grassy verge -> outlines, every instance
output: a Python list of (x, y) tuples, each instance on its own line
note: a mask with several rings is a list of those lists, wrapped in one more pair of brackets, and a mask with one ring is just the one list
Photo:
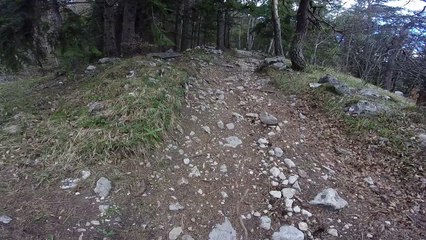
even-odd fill
[[(77, 165), (86, 165), (108, 163), (116, 163), (135, 156), (141, 157), (145, 155), (154, 147), (161, 142), (162, 138), (175, 124), (184, 92), (182, 87), (187, 77), (185, 72), (163, 61), (149, 60), (139, 57), (124, 60), (112, 65), (99, 66), (96, 74), (84, 77), (81, 81), (75, 83), (71, 91), (64, 88), (57, 91), (50, 92), (48, 97), (45, 92), (36, 90), (49, 78), (39, 79), (31, 79), (24, 81), (0, 85), (1, 101), (3, 121), (2, 127), (13, 124), (22, 126), (22, 132), (10, 135), (0, 130), (1, 151), (6, 162), (20, 160), (24, 161), (36, 159), (47, 167), (58, 168), (72, 170)], [(37, 103), (46, 97), (55, 102), (51, 109), (39, 110)], [(88, 104), (99, 103), (99, 109), (90, 113)], [(134, 71), (134, 76), (127, 78), (128, 71)], [(22, 117), (10, 117), (17, 113)]]
[[(361, 136), (374, 135), (378, 137), (389, 139), (389, 143), (390, 149), (405, 150), (406, 146), (405, 142), (413, 135), (408, 129), (410, 119), (421, 119), (425, 117), (422, 113), (416, 111), (414, 104), (392, 93), (388, 92), (366, 83), (361, 80), (330, 69), (319, 69), (311, 69), (306, 72), (280, 72), (272, 70), (268, 70), (268, 74), (272, 77), (276, 86), (287, 95), (296, 94), (306, 99), (313, 107), (317, 107), (333, 118), (344, 123), (346, 132), (351, 135)], [(350, 87), (355, 89), (370, 88), (375, 88), (384, 95), (389, 96), (391, 100), (381, 100), (380, 103), (392, 110), (388, 113), (376, 116), (360, 117), (362, 116), (355, 117), (347, 115), (343, 110), (359, 100), (360, 96), (343, 96), (335, 94), (324, 87), (317, 88), (313, 89), (309, 87), (309, 83), (314, 83), (327, 74), (331, 74)]]

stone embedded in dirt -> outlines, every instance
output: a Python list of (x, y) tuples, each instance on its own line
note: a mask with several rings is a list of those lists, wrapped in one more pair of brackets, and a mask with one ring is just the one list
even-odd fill
[(260, 216), (260, 220), (261, 222), (260, 227), (266, 230), (270, 230), (271, 229), (271, 225), (272, 221), (270, 217), (266, 216), (262, 216), (261, 218)]
[(312, 217), (313, 215), (313, 214), (306, 210), (302, 209), (301, 211), (302, 215), (304, 215), (308, 217)]
[(305, 222), (299, 222), (298, 224), (298, 228), (302, 231), (307, 231), (308, 229), (308, 224)]
[(205, 132), (209, 134), (211, 134), (211, 132), (210, 127), (206, 126), (204, 126), (202, 127)]
[(7, 126), (2, 129), (5, 133), (13, 135), (13, 134), (17, 134), (21, 132), (21, 128), (17, 125), (11, 125)]
[(220, 119), (217, 123), (218, 128), (220, 129), (224, 129), (225, 127), (224, 123), (223, 123)]
[(292, 168), (296, 166), (294, 162), (290, 159), (286, 158), (285, 160), (284, 158), (284, 163), (290, 168)]
[(372, 102), (365, 100), (359, 100), (358, 102), (352, 105), (348, 108), (347, 107), (347, 112), (351, 114), (352, 115), (367, 116), (376, 115), (387, 111), (388, 109), (383, 105), (378, 103)]
[(183, 207), (180, 203), (177, 202), (177, 203), (170, 204), (169, 206), (169, 210), (172, 211), (177, 211), (182, 210), (184, 209), (184, 205)]
[(285, 180), (286, 178), (286, 177), (283, 172), (279, 172), (281, 173), (277, 176), (282, 180)]
[(236, 126), (232, 123), (228, 123), (227, 125), (226, 123), (226, 128), (229, 130), (233, 130), (235, 127)]
[(319, 83), (309, 83), (310, 88), (317, 88), (321, 86), (323, 84)]
[(426, 147), (426, 134), (419, 134), (417, 135), (418, 141), (419, 141), (421, 145)]
[(0, 215), (0, 223), (7, 224), (8, 224), (13, 220), (10, 216), (4, 215)]
[(339, 81), (334, 77), (328, 74), (327, 75), (321, 78), (318, 82), (319, 83), (325, 84), (329, 86), (331, 86), (332, 89), (335, 93), (343, 95), (351, 93), (350, 92), (350, 90), (348, 86), (344, 84)]
[(275, 167), (272, 167), (269, 171), (272, 175), (274, 177), (278, 177), (281, 172), (278, 168), (274, 166)]
[(235, 148), (241, 144), (242, 144), (242, 142), (238, 137), (234, 136), (230, 136), (225, 139), (227, 143), (223, 145), (226, 147), (230, 147)]
[(295, 206), (294, 208), (293, 206), (293, 211), (296, 213), (300, 213), (301, 211), (300, 207), (299, 206)]
[(293, 188), (300, 192), (301, 192), (301, 189), (298, 181), (296, 181), (292, 186)]
[(298, 169), (298, 175), (303, 178), (307, 178), (308, 175), (307, 175), (306, 171), (302, 170), (303, 169)]
[(289, 180), (289, 184), (293, 184), (298, 180), (299, 176), (297, 175), (291, 175), (288, 180)]
[(285, 226), (281, 226), (278, 232), (275, 232), (272, 236), (272, 240), (303, 240), (304, 238), (304, 233), (298, 229), (293, 226), (289, 225), (283, 225)]
[(87, 67), (85, 71), (87, 73), (92, 72), (96, 70), (96, 66), (92, 65), (91, 65), (87, 66)]
[(338, 237), (338, 231), (337, 230), (333, 228), (329, 228), (327, 232), (329, 234), (333, 236)]
[(296, 193), (296, 190), (292, 188), (283, 188), (281, 191), (283, 197), (288, 199), (293, 198)]
[(337, 191), (331, 188), (328, 188), (319, 193), (314, 199), (308, 203), (315, 205), (321, 205), (327, 207), (329, 207), (335, 210), (339, 210), (347, 206), (348, 202), (343, 199), (338, 195)]
[(273, 190), (274, 191), (270, 191), (269, 194), (275, 198), (281, 198), (282, 194), (281, 191), (277, 191)]
[(274, 153), (276, 157), (282, 157), (284, 153), (282, 149), (278, 147), (275, 147), (274, 149)]
[(266, 112), (262, 112), (259, 117), (260, 117), (260, 121), (264, 124), (269, 125), (277, 125), (278, 123), (278, 119), (274, 116), (273, 115)]
[(183, 162), (184, 162), (185, 165), (188, 165), (190, 163), (190, 159), (188, 158), (184, 158)]
[(189, 183), (187, 179), (183, 177), (178, 181), (178, 185), (182, 185), (187, 184)]
[(84, 180), (85, 180), (90, 177), (91, 173), (89, 170), (82, 170), (81, 173), (81, 179)]
[(216, 224), (216, 225), (213, 230), (209, 233), (209, 240), (236, 240), (237, 238), (237, 234), (231, 223), (226, 216), (225, 219), (224, 223), (220, 224)]
[(359, 90), (359, 94), (366, 97), (375, 98), (379, 98), (384, 97), (379, 91), (378, 89), (364, 88), (366, 89), (363, 89)]
[(225, 173), (227, 173), (228, 169), (227, 171), (227, 166), (224, 164), (223, 163), (220, 167), (220, 172)]
[(101, 177), (97, 182), (94, 191), (97, 194), (101, 197), (104, 198), (108, 196), (110, 191), (112, 187), (111, 186), (111, 181), (104, 177)]
[(374, 185), (374, 182), (371, 176), (364, 178), (363, 180), (371, 186), (372, 185)]
[(269, 141), (265, 138), (259, 138), (257, 142), (259, 145), (265, 145), (269, 144)]
[(194, 166), (191, 170), (190, 175), (189, 173), (189, 177), (199, 177), (201, 176), (201, 172), (199, 170), (197, 166)]
[(120, 58), (110, 57), (105, 57), (98, 60), (99, 65), (100, 64), (105, 64), (114, 63), (120, 60)]
[(186, 234), (182, 236), (181, 239), (182, 240), (193, 240), (195, 239), (191, 236)]
[(62, 179), (60, 188), (65, 190), (67, 189), (71, 189), (77, 187), (77, 185), (80, 180), (79, 178), (76, 179), (68, 178), (63, 180)]
[(169, 232), (168, 237), (168, 239), (171, 240), (175, 240), (180, 236), (183, 231), (182, 227), (175, 227)]
[(89, 113), (93, 113), (91, 114), (101, 111), (104, 107), (104, 105), (102, 103), (98, 102), (92, 102), (87, 105)]
[(98, 208), (101, 213), (101, 216), (104, 216), (107, 212), (107, 210), (111, 207), (108, 205), (99, 205), (99, 206)]
[(285, 198), (285, 203), (286, 211), (291, 212), (293, 211), (292, 204), (293, 206), (294, 200), (287, 198)]
[(221, 196), (224, 198), (228, 198), (228, 194), (226, 192), (222, 191), (221, 192)]
[(236, 120), (236, 122), (239, 122), (244, 120), (244, 118), (241, 114), (234, 112), (233, 111), (232, 115)]

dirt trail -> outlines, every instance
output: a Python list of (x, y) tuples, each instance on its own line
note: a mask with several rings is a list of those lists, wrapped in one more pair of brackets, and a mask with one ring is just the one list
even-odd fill
[[(407, 211), (411, 206), (396, 206), (389, 197), (383, 197), (381, 189), (391, 187), (393, 191), (401, 191), (400, 187), (366, 169), (356, 169), (352, 163), (357, 159), (370, 156), (368, 151), (362, 156), (354, 150), (361, 147), (335, 132), (339, 132), (296, 96), (284, 96), (269, 83), (270, 79), (254, 71), (261, 61), (252, 57), (240, 57), (229, 63), (215, 55), (215, 64), (209, 65), (201, 60), (193, 59), (191, 64), (202, 65), (198, 78), (192, 78), (188, 83), (180, 130), (170, 136), (162, 149), (138, 165), (129, 164), (127, 177), (134, 181), (128, 186), (116, 185), (108, 199), (96, 199), (89, 187), (72, 197), (58, 196), (57, 201), (67, 202), (71, 209), (66, 224), (51, 223), (48, 230), (58, 226), (57, 233), (63, 239), (268, 239), (284, 225), (291, 225), (302, 230), (306, 239), (422, 239), (424, 232), (420, 227), (407, 223)], [(348, 202), (348, 206), (337, 212), (308, 204), (318, 193), (328, 187), (336, 189), (341, 197)], [(265, 126), (255, 115), (266, 111), (276, 117), (279, 123), (275, 126)], [(292, 188), (296, 190), (290, 202), (283, 197), (278, 198), (271, 196), (270, 191), (280, 191), (284, 188)], [(280, 171), (281, 176), (273, 177), (270, 170), (274, 167)], [(363, 178), (373, 176), (374, 182), (371, 187)], [(290, 168), (286, 159), (290, 159), (296, 165)], [(100, 215), (103, 205), (110, 208)], [(283, 156), (278, 156), (280, 151), (274, 148), (283, 149)], [(112, 179), (114, 184), (120, 179)]]

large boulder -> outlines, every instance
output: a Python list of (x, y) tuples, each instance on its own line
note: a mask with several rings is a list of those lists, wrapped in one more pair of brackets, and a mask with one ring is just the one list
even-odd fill
[(365, 100), (359, 100), (358, 102), (352, 105), (348, 108), (347, 107), (347, 112), (352, 115), (365, 116), (370, 116), (377, 115), (383, 113), (387, 111), (387, 108), (381, 104), (372, 102)]

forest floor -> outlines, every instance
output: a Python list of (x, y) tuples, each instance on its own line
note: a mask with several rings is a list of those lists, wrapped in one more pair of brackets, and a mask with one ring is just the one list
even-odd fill
[[(254, 71), (263, 60), (251, 54), (239, 55), (194, 54), (169, 63), (144, 60), (144, 65), (155, 69), (154, 74), (181, 77), (181, 72), (173, 72), (172, 68), (184, 69), (190, 76), (186, 82), (176, 82), (177, 86), (186, 88), (184, 94), (167, 92), (165, 100), (153, 95), (159, 105), (175, 96), (182, 96), (179, 117), (162, 117), (174, 110), (174, 105), (158, 115), (159, 119), (169, 119), (171, 128), (164, 137), (152, 144), (153, 147), (142, 151), (134, 150), (135, 132), (118, 137), (126, 151), (117, 153), (116, 141), (108, 141), (109, 148), (93, 148), (86, 152), (70, 151), (81, 142), (86, 146), (102, 138), (104, 129), (112, 129), (120, 123), (109, 124), (112, 108), (119, 106), (119, 121), (135, 123), (125, 113), (139, 111), (125, 106), (136, 101), (133, 95), (145, 97), (151, 93), (138, 87), (131, 91), (131, 76), (119, 84), (127, 91), (121, 102), (109, 102), (97, 97), (105, 106), (97, 108), (91, 104), (96, 115), (86, 115), (88, 101), (82, 96), (89, 90), (81, 88), (78, 81), (65, 81), (59, 86), (53, 84), (59, 80), (43, 83), (37, 96), (31, 96), (31, 103), (44, 99), (35, 113), (15, 115), (14, 121), (26, 122), (20, 133), (12, 131), (2, 137), (0, 171), (0, 239), (275, 239), (304, 239), (300, 238), (277, 238), (280, 226), (291, 225), (300, 229), (306, 239), (426, 239), (425, 175), (424, 170), (425, 152), (413, 136), (426, 127), (420, 122), (409, 122), (400, 127), (410, 136), (412, 146), (409, 151), (391, 149), (383, 139), (372, 131), (361, 134), (348, 134), (349, 126), (337, 116), (326, 111), (304, 91), (289, 95), (275, 79), (277, 73), (258, 73)], [(349, 204), (336, 212), (310, 203), (320, 191), (331, 187)], [(111, 180), (112, 188), (106, 197), (101, 197), (93, 191), (100, 176)], [(278, 124), (268, 126), (259, 121), (259, 113), (268, 112), (277, 118)], [(147, 68), (132, 66), (119, 74), (125, 75), (129, 69), (141, 75)], [(288, 198), (273, 196), (284, 188), (293, 195)], [(287, 71), (284, 76), (292, 76), (292, 81), (307, 76)], [(99, 94), (110, 87), (101, 82), (94, 90)], [(84, 169), (84, 176), (72, 187), (72, 179), (80, 177)], [(81, 110), (74, 111), (68, 110), (79, 103)], [(83, 117), (93, 119), (80, 126)], [(94, 135), (83, 135), (90, 130), (96, 131)], [(2, 126), (12, 126), (5, 119)], [(102, 154), (103, 161), (93, 161)], [(156, 135), (154, 126), (148, 133)], [(51, 130), (55, 133), (43, 138)], [(133, 117), (144, 117), (145, 112)], [(65, 184), (60, 181), (71, 177)], [(67, 126), (57, 123), (66, 122)]]

